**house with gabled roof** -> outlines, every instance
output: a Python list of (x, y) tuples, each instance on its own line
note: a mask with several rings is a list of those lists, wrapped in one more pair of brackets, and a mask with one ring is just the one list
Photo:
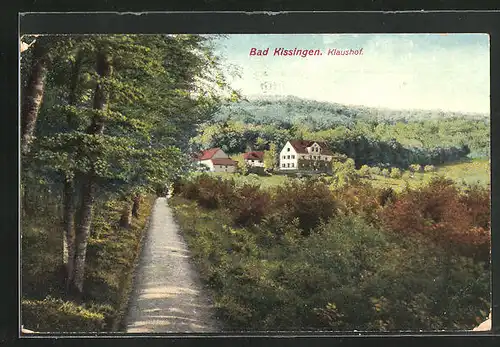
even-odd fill
[(264, 167), (264, 152), (258, 151), (253, 151), (251, 152), (247, 152), (243, 154), (243, 157), (246, 165), (250, 167)]
[(279, 155), (279, 169), (282, 171), (295, 171), (293, 170), (320, 172), (331, 172), (331, 163), (337, 156), (330, 150), (325, 142), (308, 140), (289, 140), (284, 146)]
[(222, 149), (218, 148), (212, 148), (203, 151), (197, 156), (196, 161), (201, 165), (208, 168), (212, 172), (236, 172), (237, 162), (231, 159)]

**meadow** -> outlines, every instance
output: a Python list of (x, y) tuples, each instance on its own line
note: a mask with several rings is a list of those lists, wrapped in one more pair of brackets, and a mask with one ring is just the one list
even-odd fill
[[(468, 185), (476, 185), (487, 186), (491, 180), (489, 159), (481, 158), (476, 159), (470, 159), (438, 166), (434, 172), (411, 172), (408, 170), (402, 171), (401, 178), (394, 178), (377, 174), (372, 174), (368, 177), (361, 177), (362, 181), (368, 183), (378, 188), (391, 188), (399, 192), (407, 186), (412, 188), (416, 188), (427, 182), (435, 176), (441, 176), (451, 179), (460, 187), (465, 187)], [(234, 179), (237, 184), (250, 184), (257, 185), (265, 189), (286, 183), (291, 177), (284, 175), (277, 175), (259, 176), (255, 174), (244, 175), (221, 172), (209, 174), (217, 177), (221, 177), (225, 179)]]

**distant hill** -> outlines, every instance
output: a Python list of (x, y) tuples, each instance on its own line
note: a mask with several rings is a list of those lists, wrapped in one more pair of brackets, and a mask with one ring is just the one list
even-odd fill
[(461, 118), (489, 122), (489, 115), (485, 114), (452, 112), (435, 110), (399, 110), (347, 105), (303, 99), (292, 96), (285, 97), (277, 96), (266, 96), (224, 105), (215, 118), (216, 121), (223, 121), (229, 119), (254, 124), (272, 124), (287, 127), (297, 124), (306, 125), (315, 131), (341, 125), (348, 126), (359, 120), (372, 120), (391, 123), (398, 121), (410, 122), (423, 120), (438, 119)]

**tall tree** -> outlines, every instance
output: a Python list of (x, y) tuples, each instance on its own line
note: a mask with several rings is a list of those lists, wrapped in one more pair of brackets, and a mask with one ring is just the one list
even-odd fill
[(271, 143), (269, 146), (269, 150), (264, 152), (264, 164), (267, 169), (276, 169), (278, 165), (278, 158), (279, 153), (277, 149), (277, 147), (275, 143)]
[(30, 69), (29, 78), (23, 92), (22, 98), (21, 119), (21, 152), (25, 155), (28, 151), (32, 142), (39, 109), (42, 102), (45, 86), (45, 81), (47, 73), (47, 66), (49, 61), (48, 52), (48, 41), (46, 37), (42, 37), (37, 39), (32, 49), (31, 65)]
[[(67, 275), (76, 294), (83, 292), (87, 242), (91, 230), (93, 211), (97, 199), (101, 196), (120, 196), (124, 201), (124, 216), (128, 216), (132, 209), (137, 213), (140, 194), (181, 174), (188, 165), (188, 158), (180, 150), (188, 151), (190, 137), (197, 132), (196, 125), (208, 120), (224, 98), (234, 96), (227, 87), (220, 75), (219, 64), (213, 56), (205, 38), (192, 35), (166, 36), (115, 35), (101, 36), (95, 35), (72, 41), (71, 47), (74, 52), (70, 56), (71, 64), (64, 65), (59, 74), (66, 77), (62, 97), (56, 97), (57, 105), (49, 123), (56, 121), (57, 125), (38, 141), (37, 161), (55, 170), (64, 181), (65, 213), (64, 218), (69, 270), (74, 259), (73, 271)], [(71, 258), (71, 238), (72, 220), (76, 220), (74, 252)], [(50, 128), (45, 121), (40, 128), (41, 133)], [(77, 206), (72, 204), (78, 196)]]

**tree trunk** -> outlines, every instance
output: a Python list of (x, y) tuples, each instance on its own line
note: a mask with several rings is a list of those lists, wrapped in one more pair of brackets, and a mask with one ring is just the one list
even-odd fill
[[(111, 75), (112, 69), (111, 63), (109, 55), (108, 55), (103, 52), (98, 52), (97, 58), (96, 71), (100, 77), (108, 77)], [(108, 101), (108, 94), (105, 87), (102, 82), (97, 84), (94, 94), (93, 107), (94, 110), (104, 110)], [(87, 130), (87, 133), (92, 134), (103, 134), (104, 128), (104, 121), (100, 115), (95, 115), (93, 118), (92, 123)]]
[(73, 278), (72, 278), (74, 287), (80, 295), (83, 293), (83, 286), (85, 271), (85, 263), (88, 240), (88, 237), (90, 233), (94, 203), (95, 183), (92, 177), (87, 176), (83, 183), (82, 190), (81, 205), (80, 209), (79, 222), (75, 231), (75, 257)]
[[(80, 297), (83, 292), (83, 285), (85, 274), (85, 262), (88, 240), (92, 221), (96, 184), (96, 177), (95, 172), (92, 168), (83, 178), (83, 182), (81, 194), (81, 202), (78, 225), (75, 231), (75, 259), (73, 281), (73, 285)], [(110, 57), (104, 52), (97, 53), (96, 71), (100, 78), (106, 78), (110, 76), (112, 71)], [(97, 85), (94, 94), (93, 109), (100, 111), (105, 110), (108, 100), (108, 94), (101, 80)], [(102, 135), (104, 131), (104, 121), (99, 114), (95, 114), (90, 125), (87, 130), (87, 133), (93, 135)]]
[(124, 208), (123, 208), (119, 224), (120, 224), (120, 227), (128, 229), (131, 225), (132, 216), (132, 212), (131, 207), (129, 201), (125, 202)]
[(39, 40), (34, 44), (33, 55), (33, 60), (31, 68), (31, 73), (28, 82), (24, 91), (21, 114), (21, 150), (23, 154), (28, 153), (33, 140), (35, 127), (38, 114), (43, 98), (45, 84), (45, 80), (47, 73), (47, 63), (48, 59), (46, 53), (46, 49), (43, 40)]
[[(71, 292), (71, 286), (73, 281), (75, 257), (75, 201), (74, 197), (75, 193), (74, 178), (67, 175), (64, 185), (63, 194), (63, 263), (66, 273), (66, 290), (68, 294)], [(78, 50), (75, 61), (72, 66), (69, 89), (68, 104), (75, 107), (77, 103), (77, 90), (83, 54)], [(72, 115), (68, 115), (67, 118), (68, 128), (73, 129), (74, 118)]]
[(139, 216), (139, 212), (141, 199), (141, 195), (140, 194), (136, 194), (133, 199), (132, 214), (132, 215), (134, 218), (138, 218)]
[(74, 195), (74, 182), (72, 178), (67, 178), (64, 184), (63, 209), (63, 264), (66, 271), (66, 289), (68, 293), (72, 282), (73, 281), (75, 256), (75, 237), (74, 220), (75, 216)]

